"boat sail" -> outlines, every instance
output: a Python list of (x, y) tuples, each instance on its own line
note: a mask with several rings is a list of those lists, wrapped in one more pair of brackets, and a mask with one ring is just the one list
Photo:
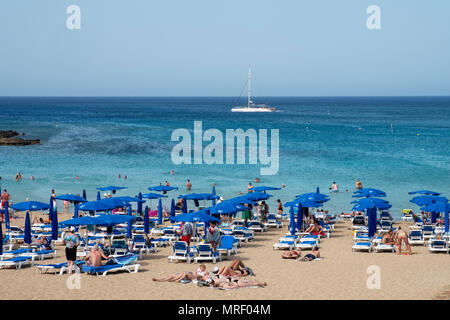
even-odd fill
[(234, 112), (274, 112), (276, 109), (272, 107), (268, 107), (267, 105), (263, 104), (258, 104), (254, 103), (251, 99), (251, 68), (249, 68), (248, 79), (248, 97), (247, 106), (237, 106), (232, 108), (231, 111)]

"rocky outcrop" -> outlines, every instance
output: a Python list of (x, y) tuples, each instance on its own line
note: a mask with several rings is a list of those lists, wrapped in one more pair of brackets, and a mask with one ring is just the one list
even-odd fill
[(17, 131), (9, 130), (5, 131), (0, 131), (0, 138), (9, 138), (14, 137), (20, 135)]
[[(7, 130), (9, 131), (0, 131), (0, 145), (7, 146), (23, 146), (28, 145), (39, 144), (41, 140), (37, 139), (34, 139), (28, 140), (16, 137), (21, 134), (17, 132), (12, 130)], [(24, 135), (23, 132), (22, 135)]]

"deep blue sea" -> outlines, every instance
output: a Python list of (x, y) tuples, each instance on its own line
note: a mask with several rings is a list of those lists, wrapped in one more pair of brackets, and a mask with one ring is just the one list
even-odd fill
[[(47, 202), (52, 188), (58, 193), (81, 193), (83, 189), (87, 189), (88, 199), (95, 199), (96, 188), (110, 184), (129, 187), (119, 195), (136, 195), (139, 191), (146, 192), (148, 187), (167, 180), (181, 189), (170, 194), (175, 197), (187, 193), (184, 186), (188, 178), (193, 184), (192, 192), (210, 192), (214, 182), (218, 194), (227, 199), (246, 191), (248, 183), (259, 176), (262, 185), (276, 186), (287, 185), (283, 190), (273, 192), (272, 205), (278, 197), (283, 201), (290, 201), (298, 194), (315, 191), (318, 186), (323, 193), (329, 193), (329, 187), (334, 180), (339, 184), (340, 192), (332, 195), (326, 206), (333, 214), (350, 210), (355, 181), (358, 177), (365, 186), (385, 190), (392, 205), (391, 213), (398, 218), (402, 208), (418, 209), (410, 200), (409, 190), (428, 189), (450, 196), (450, 97), (334, 97), (320, 98), (264, 97), (254, 98), (255, 102), (264, 102), (277, 108), (277, 112), (264, 114), (231, 113), (230, 108), (236, 104), (237, 98), (102, 98), (24, 98), (2, 97), (0, 101), (0, 130), (12, 129), (26, 134), (26, 138), (40, 138), (43, 144), (23, 147), (0, 147), (0, 188), (7, 188), (16, 203), (28, 197), (34, 200)], [(279, 173), (272, 176), (261, 176), (261, 165), (174, 165), (171, 160), (171, 150), (178, 142), (171, 142), (171, 133), (178, 128), (193, 130), (194, 122), (202, 120), (204, 129), (216, 128), (225, 133), (225, 129), (279, 129)], [(19, 170), (24, 178), (18, 183), (13, 179)], [(127, 175), (128, 180), (118, 179), (118, 174)], [(29, 179), (33, 174), (35, 181)]]

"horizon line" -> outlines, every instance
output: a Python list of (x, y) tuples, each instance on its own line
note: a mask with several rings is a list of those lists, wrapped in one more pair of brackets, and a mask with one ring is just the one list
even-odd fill
[[(10, 95), (0, 95), (0, 98), (237, 98), (240, 96), (224, 95), (205, 96), (189, 95), (160, 96), (130, 95), (16, 95), (18, 96)], [(445, 97), (450, 97), (450, 94), (446, 95), (328, 95), (317, 96), (311, 95), (300, 96), (292, 95), (269, 95), (253, 96), (256, 98), (422, 98)]]

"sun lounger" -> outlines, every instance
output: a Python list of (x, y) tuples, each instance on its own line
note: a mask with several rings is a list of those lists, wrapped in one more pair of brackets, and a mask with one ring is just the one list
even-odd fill
[(370, 242), (355, 242), (352, 247), (352, 251), (366, 251), (371, 252), (372, 250), (372, 243)]
[(412, 221), (414, 220), (413, 213), (412, 209), (403, 209), (402, 211), (403, 215), (402, 220), (405, 221)]
[(446, 241), (444, 240), (430, 239), (429, 250), (431, 252), (444, 252), (449, 253), (449, 248)]
[(424, 225), (422, 229), (422, 232), (424, 240), (428, 240), (432, 238), (434, 238), (435, 234), (434, 229), (432, 225)]
[(261, 221), (252, 220), (251, 222), (250, 220), (250, 224), (248, 228), (249, 229), (254, 231), (265, 232), (267, 229), (266, 225), (260, 222)]
[(381, 243), (378, 243), (374, 246), (374, 250), (377, 254), (379, 252), (388, 251), (395, 252), (396, 250), (395, 246), (391, 244), (390, 245), (386, 244), (384, 244), (380, 242)]
[(169, 262), (173, 262), (174, 260), (178, 261), (179, 260), (183, 261), (187, 261), (187, 263), (192, 263), (190, 262), (194, 259), (194, 255), (191, 251), (190, 253), (190, 248), (188, 247), (186, 242), (182, 241), (176, 241), (173, 246), (173, 255), (168, 257)]
[(27, 252), (19, 254), (19, 256), (25, 256), (32, 257), (34, 261), (35, 260), (43, 260), (47, 258), (56, 258), (57, 254), (57, 251), (55, 250), (39, 250), (41, 251)]
[(94, 274), (98, 276), (99, 275), (106, 276), (109, 272), (118, 271), (127, 271), (130, 273), (137, 273), (139, 269), (140, 265), (140, 264), (125, 265), (123, 264), (108, 264), (110, 265), (106, 265), (97, 267), (83, 265), (82, 267), (82, 271), (92, 275)]
[(33, 259), (32, 257), (28, 257), (21, 256), (17, 257), (14, 257), (9, 259), (3, 260), (0, 261), (0, 269), (4, 267), (15, 266), (17, 270), (18, 269), (22, 269), (20, 268), (24, 265), (29, 265), (33, 264)]
[(237, 242), (233, 241), (235, 240), (234, 236), (222, 236), (221, 239), (221, 246), (217, 247), (217, 251), (222, 252), (222, 251), (226, 252), (227, 256), (229, 256), (234, 253), (235, 254), (239, 253), (238, 252), (237, 246)]
[(10, 251), (2, 252), (4, 253), (0, 256), (0, 260), (3, 260), (11, 258), (17, 257), (25, 253), (30, 253), (34, 250), (30, 248), (27, 249), (19, 249)]
[(267, 222), (266, 226), (269, 227), (281, 228), (283, 227), (283, 223), (280, 221), (278, 219), (275, 214), (269, 214), (267, 218)]
[(198, 254), (194, 259), (195, 264), (199, 261), (211, 261), (215, 264), (217, 260), (221, 261), (221, 256), (220, 252), (214, 252), (210, 244), (199, 244), (197, 248), (197, 254)]
[(232, 235), (236, 238), (241, 240), (242, 241), (247, 242), (253, 240), (254, 240), (254, 236), (253, 231), (249, 230), (246, 228), (239, 227), (234, 230), (233, 231)]
[(305, 238), (301, 238), (299, 242), (296, 245), (295, 243), (295, 248), (304, 250), (307, 249), (312, 249), (316, 246), (318, 246), (318, 241), (307, 238), (303, 237)]
[(385, 233), (389, 232), (392, 228), (392, 222), (389, 220), (381, 220), (380, 222), (380, 226), (378, 230), (381, 233)]
[(142, 259), (143, 253), (149, 254), (151, 252), (157, 252), (157, 249), (156, 244), (151, 243), (153, 245), (149, 247), (143, 236), (135, 236), (133, 239), (133, 244), (132, 251), (134, 252), (138, 252), (140, 259)]
[[(36, 265), (40, 273), (47, 273), (47, 271), (51, 271), (55, 274), (59, 273), (61, 275), (68, 270), (68, 263), (66, 262), (62, 262), (64, 263), (54, 264)], [(75, 265), (80, 266), (86, 263), (82, 260), (78, 260), (74, 262)]]
[(410, 245), (425, 245), (425, 242), (422, 231), (420, 230), (411, 230), (409, 234), (409, 241)]

